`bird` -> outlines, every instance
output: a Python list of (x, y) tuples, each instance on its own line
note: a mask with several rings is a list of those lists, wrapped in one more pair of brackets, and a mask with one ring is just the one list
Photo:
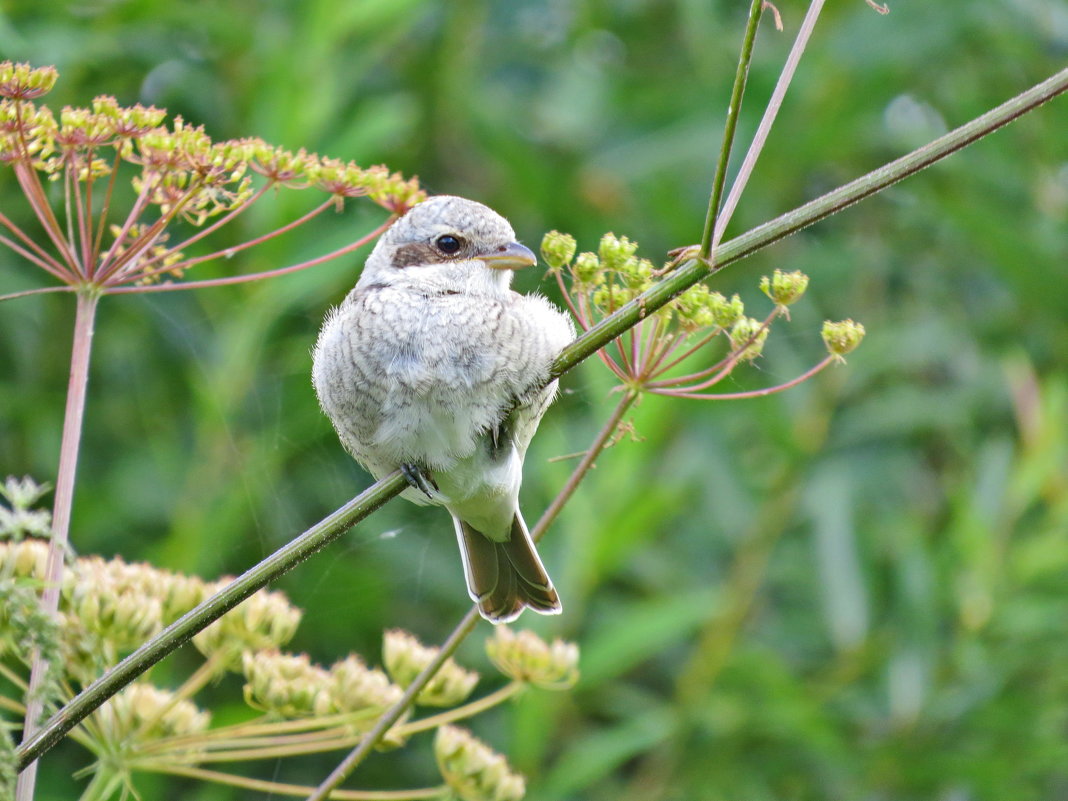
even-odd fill
[(536, 254), (519, 242), (507, 219), (479, 202), (452, 195), (435, 195), (415, 205), (387, 229), (367, 259), (356, 284), (340, 305), (327, 312), (313, 352), (312, 380), (322, 410), (331, 421), (342, 444), (377, 480), (399, 469), (410, 484), (401, 495), (414, 503), (444, 506), (452, 517), (469, 595), (484, 618), (494, 623), (512, 622), (526, 607), (543, 614), (559, 614), (560, 598), (533, 543), (518, 503), (525, 453), (541, 419), (557, 393), (557, 380), (550, 380), (550, 363), (575, 336), (572, 320), (538, 293), (521, 294), (510, 289), (514, 271), (537, 264)]

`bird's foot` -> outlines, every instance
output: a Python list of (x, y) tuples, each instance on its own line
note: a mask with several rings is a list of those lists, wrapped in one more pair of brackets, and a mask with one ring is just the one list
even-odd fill
[(400, 469), (404, 477), (410, 486), (423, 492), (426, 496), (432, 500), (435, 498), (438, 491), (438, 486), (430, 476), (427, 471), (420, 466), (412, 463), (401, 464)]

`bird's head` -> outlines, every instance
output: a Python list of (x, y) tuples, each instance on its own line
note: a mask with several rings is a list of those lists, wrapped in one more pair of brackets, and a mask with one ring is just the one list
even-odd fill
[(439, 195), (417, 204), (385, 232), (368, 258), (357, 287), (402, 285), (418, 288), (489, 294), (503, 293), (509, 289), (513, 271), (537, 263), (534, 253), (516, 241), (514, 231), (507, 220), (483, 204), (455, 196)]

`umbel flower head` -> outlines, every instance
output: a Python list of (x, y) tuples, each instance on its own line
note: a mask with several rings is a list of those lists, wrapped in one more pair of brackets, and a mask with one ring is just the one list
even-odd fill
[(548, 689), (566, 689), (574, 686), (579, 676), (578, 666), (579, 650), (576, 644), (555, 639), (551, 644), (547, 643), (530, 630), (523, 630), (516, 634), (503, 625), (494, 629), (494, 635), (485, 642), (486, 652), (492, 662), (501, 672), (515, 680)]
[[(99, 96), (88, 107), (64, 107), (58, 114), (33, 102), (52, 89), (57, 77), (56, 69), (0, 61), (0, 166), (9, 166), (45, 235), (39, 242), (4, 217), (4, 224), (14, 236), (1, 242), (72, 289), (91, 285), (100, 292), (147, 291), (152, 285), (182, 277), (189, 266), (231, 255), (305, 223), (329, 209), (341, 209), (347, 199), (366, 197), (397, 216), (425, 197), (416, 179), (407, 179), (383, 166), (362, 167), (354, 162), (281, 149), (254, 138), (214, 141), (203, 128), (176, 116), (168, 124), (166, 110), (139, 105), (123, 106), (112, 96)], [(272, 188), (315, 189), (328, 196), (318, 207), (275, 230), (221, 250), (188, 256), (189, 249), (253, 205)], [(173, 285), (167, 288), (255, 279), (296, 270), (349, 252), (380, 233), (378, 229), (372, 235), (316, 259), (260, 274)], [(121, 211), (113, 205), (123, 193), (113, 191), (118, 183), (129, 183), (136, 196), (130, 208)], [(54, 193), (46, 192), (42, 179), (62, 186), (63, 199), (52, 207)]]
[(244, 687), (245, 701), (252, 707), (280, 717), (295, 718), (330, 714), (333, 710), (331, 676), (329, 672), (311, 663), (307, 654), (294, 655), (281, 653), (276, 650), (246, 651), (242, 654), (242, 669), (247, 681)]
[[(190, 701), (178, 698), (171, 692), (140, 681), (129, 685), (102, 705), (94, 714), (95, 721), (107, 742), (119, 744), (126, 750), (133, 750), (138, 746), (164, 738), (194, 735), (206, 731), (211, 721), (210, 713), (200, 710)], [(188, 753), (189, 760), (195, 760), (195, 753)], [(176, 755), (171, 753), (170, 758), (174, 760)]]
[(434, 750), (440, 772), (449, 788), (463, 801), (519, 801), (525, 794), (525, 782), (522, 776), (512, 771), (504, 757), (493, 750), (462, 728), (446, 725), (438, 728), (435, 738)]
[[(260, 590), (193, 637), (194, 646), (207, 657), (217, 655), (227, 669), (239, 672), (242, 668), (242, 653), (247, 650), (257, 651), (278, 648), (287, 643), (295, 633), (302, 615), (301, 610), (291, 604), (282, 592)], [(211, 595), (229, 584), (229, 580), (225, 578), (205, 588), (206, 595)]]
[[(643, 294), (652, 288), (658, 276), (674, 268), (677, 259), (656, 270), (652, 262), (638, 256), (638, 243), (610, 232), (601, 238), (597, 251), (575, 254), (577, 247), (574, 237), (552, 230), (543, 239), (542, 254), (571, 311), (584, 331), (631, 303), (637, 303), (642, 319), (597, 354), (621, 382), (620, 388), (637, 394), (650, 393), (696, 399), (737, 399), (762, 396), (788, 388), (820, 371), (835, 359), (828, 357), (798, 378), (772, 388), (732, 393), (715, 393), (708, 391), (729, 376), (737, 365), (755, 360), (762, 354), (773, 323), (780, 317), (789, 318), (788, 309), (804, 295), (810, 279), (802, 273), (777, 270), (760, 280), (760, 288), (776, 305), (763, 319), (746, 316), (744, 303), (736, 293), (730, 299), (700, 283), (689, 288), (648, 316), (641, 305)], [(686, 370), (714, 341), (725, 342), (725, 353), (694, 369)], [(829, 339), (825, 332), (824, 340), (844, 348), (845, 337), (840, 332)], [(685, 256), (697, 250), (693, 247), (677, 251)]]
[[(440, 653), (440, 648), (423, 646), (411, 633), (399, 630), (389, 630), (384, 633), (383, 648), (383, 663), (390, 676), (400, 687), (407, 687)], [(477, 673), (462, 668), (449, 657), (417, 697), (417, 703), (433, 706), (453, 706), (462, 702), (470, 695), (479, 678)]]

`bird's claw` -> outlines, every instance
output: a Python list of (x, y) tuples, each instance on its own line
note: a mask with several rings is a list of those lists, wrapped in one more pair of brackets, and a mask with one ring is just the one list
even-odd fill
[(433, 500), (439, 488), (435, 482), (423, 468), (418, 465), (410, 463), (400, 465), (402, 474), (410, 486), (421, 491), (429, 498)]

